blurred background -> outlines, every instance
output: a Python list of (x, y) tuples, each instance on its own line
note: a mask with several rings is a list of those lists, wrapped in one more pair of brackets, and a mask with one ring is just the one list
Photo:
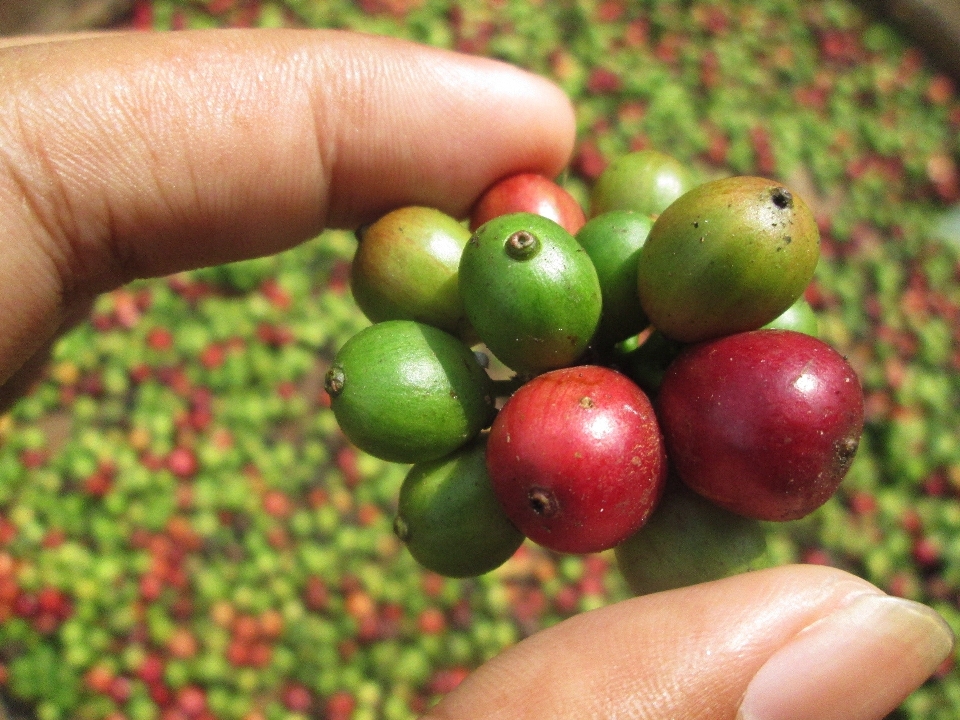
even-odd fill
[[(560, 557), (528, 543), (500, 570), (475, 580), (454, 581), (421, 571), (390, 532), (396, 495), (406, 469), (359, 454), (339, 433), (321, 387), (333, 351), (367, 323), (352, 303), (346, 279), (355, 241), (348, 233), (329, 233), (283, 255), (132, 284), (101, 298), (90, 321), (62, 340), (42, 380), (0, 422), (0, 718), (170, 720), (174, 718), (403, 720), (415, 717), (484, 660), (536, 630), (628, 595), (609, 554)], [(947, 1), (749, 0), (0, 0), (0, 34), (13, 35), (106, 27), (160, 31), (243, 26), (335, 27), (374, 32), (501, 58), (551, 77), (573, 97), (578, 115), (578, 146), (564, 185), (581, 200), (610, 159), (633, 149), (658, 148), (687, 163), (701, 179), (744, 173), (779, 178), (814, 207), (823, 239), (822, 256), (807, 298), (818, 312), (821, 337), (849, 357), (863, 380), (868, 422), (857, 458), (838, 495), (807, 519), (769, 527), (770, 551), (778, 561), (832, 564), (867, 578), (887, 591), (931, 604), (960, 632), (960, 99), (960, 5)], [(960, 713), (960, 676), (952, 658), (890, 717), (900, 720), (955, 719)]]

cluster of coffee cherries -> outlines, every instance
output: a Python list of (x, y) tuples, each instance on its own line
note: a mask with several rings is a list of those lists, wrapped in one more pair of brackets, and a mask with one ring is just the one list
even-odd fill
[(350, 279), (355, 301), (372, 323), (339, 350), (325, 379), (332, 409), (344, 434), (360, 449), (384, 460), (412, 465), (400, 491), (394, 530), (423, 567), (450, 577), (483, 575), (506, 561), (526, 538), (555, 552), (583, 554), (614, 549), (620, 569), (635, 592), (644, 593), (720, 577), (765, 563), (764, 521), (797, 520), (821, 506), (836, 490), (853, 459), (863, 428), (863, 396), (856, 373), (840, 354), (816, 337), (816, 319), (803, 297), (819, 258), (819, 234), (812, 213), (800, 197), (779, 182), (757, 177), (729, 177), (696, 184), (685, 166), (660, 151), (644, 150), (618, 157), (599, 177), (589, 196), (589, 215), (558, 182), (533, 173), (507, 177), (487, 189), (464, 222), (429, 207), (400, 207), (360, 230)]

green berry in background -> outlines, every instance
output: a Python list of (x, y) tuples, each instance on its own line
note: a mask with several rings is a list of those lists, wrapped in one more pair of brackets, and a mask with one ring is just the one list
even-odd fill
[(325, 387), (331, 399), (331, 407), (342, 431), (357, 447), (376, 457), (393, 462), (413, 463), (440, 458), (473, 439), (491, 422), (495, 410), (491, 381), (471, 350), (455, 337), (434, 327), (408, 320), (395, 320), (371, 325), (350, 338), (337, 354), (326, 376)]
[(723, 509), (676, 482), (670, 485), (651, 517), (643, 527), (614, 550), (619, 570), (633, 593), (639, 595), (678, 588), (719, 579), (744, 572), (769, 566), (765, 528), (761, 522), (740, 516)]
[(626, 210), (648, 215), (657, 215), (684, 193), (693, 188), (695, 184), (690, 170), (676, 159), (660, 151), (648, 149), (632, 152), (614, 159), (598, 178), (592, 189), (590, 197), (590, 216), (594, 217), (615, 210)]
[(656, 219), (641, 253), (638, 268), (638, 290), (642, 306), (653, 325), (667, 336), (681, 342), (695, 342), (759, 328), (777, 317), (799, 298), (811, 280), (819, 257), (819, 232), (813, 214), (800, 197), (778, 182), (757, 177), (739, 176), (716, 180), (696, 187), (677, 199)]
[(653, 223), (651, 216), (630, 211), (610, 211), (590, 219), (576, 235), (576, 239), (587, 252), (596, 270), (600, 284), (602, 297), (602, 311), (597, 336), (598, 343), (602, 345), (612, 345), (640, 332), (649, 322), (641, 306), (637, 292), (637, 268), (641, 249), (647, 238)]
[(513, 213), (494, 218), (477, 229), (466, 246), (460, 264), (460, 289), (468, 319), (490, 351), (508, 367), (518, 372), (541, 372), (574, 364), (590, 343), (599, 322), (602, 302), (599, 280), (589, 256), (572, 235), (554, 221), (531, 213)]
[(773, 329), (792, 330), (816, 337), (819, 331), (817, 318), (815, 312), (805, 298), (801, 296), (791, 306), (775, 319), (763, 327)]
[(486, 467), (485, 456), (486, 443), (481, 439), (441, 459), (413, 465), (401, 486), (394, 528), (395, 532), (416, 560), (427, 569), (448, 577), (471, 577), (484, 574), (498, 567), (511, 557), (525, 538), (506, 516), (493, 491)]
[(400, 319), (413, 320), (434, 326), (452, 333), (460, 332), (464, 315), (458, 287), (458, 267), (463, 249), (470, 236), (470, 231), (455, 219), (438, 210), (426, 207), (412, 206), (393, 210), (357, 233), (359, 244), (351, 266), (351, 287), (355, 302), (372, 322)]

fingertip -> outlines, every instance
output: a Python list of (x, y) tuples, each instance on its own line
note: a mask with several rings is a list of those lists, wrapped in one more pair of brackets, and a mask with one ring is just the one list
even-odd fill
[[(531, 155), (530, 170), (538, 171), (549, 177), (556, 177), (568, 166), (573, 150), (576, 133), (576, 120), (574, 107), (568, 95), (553, 81), (545, 77), (504, 63), (504, 74), (513, 79), (503, 86), (510, 91), (508, 101), (510, 110), (519, 114), (523, 111), (533, 116), (528, 120), (524, 118), (519, 129), (529, 144)], [(529, 133), (530, 127), (534, 129), (533, 135)]]
[[(477, 197), (494, 182), (513, 173), (534, 172), (555, 178), (570, 163), (577, 127), (572, 103), (560, 87), (547, 78), (499, 60), (417, 45), (396, 39), (343, 37), (357, 51), (356, 43), (370, 43), (385, 63), (360, 93), (354, 88), (353, 106), (364, 109), (349, 125), (349, 133), (338, 138), (327, 225), (345, 228), (373, 220), (380, 214), (405, 204), (424, 204), (464, 218)], [(344, 119), (326, 117), (316, 124), (322, 128), (338, 128)]]
[[(434, 710), (434, 718), (531, 718), (628, 717), (644, 720), (677, 717), (693, 720), (735, 716), (752, 680), (772, 657), (826, 618), (857, 613), (857, 608), (888, 608), (887, 596), (866, 581), (834, 568), (797, 565), (748, 573), (724, 580), (636, 598), (573, 617), (514, 646), (471, 675)], [(903, 667), (886, 669), (899, 674), (894, 687), (908, 691), (920, 683), (933, 660), (947, 645), (926, 613), (912, 617), (901, 614), (896, 627), (909, 629), (911, 638), (921, 638)], [(831, 668), (836, 676), (852, 661), (849, 653)], [(879, 707), (900, 696), (887, 687)], [(881, 631), (863, 645), (876, 649)], [(772, 716), (777, 720), (805, 720), (805, 716)]]
[(507, 116), (513, 111), (520, 120), (519, 130), (533, 153), (533, 170), (537, 170), (548, 176), (555, 176), (565, 169), (570, 161), (576, 136), (576, 120), (574, 107), (571, 100), (561, 87), (547, 77), (504, 63), (500, 63), (505, 77), (513, 79), (501, 86), (508, 108)]

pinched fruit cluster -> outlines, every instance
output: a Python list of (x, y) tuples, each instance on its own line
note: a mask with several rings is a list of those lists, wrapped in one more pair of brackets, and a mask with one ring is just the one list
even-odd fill
[[(428, 207), (401, 207), (360, 230), (351, 280), (355, 300), (372, 322), (339, 351), (325, 379), (333, 410), (345, 435), (362, 450), (386, 460), (412, 465), (400, 492), (394, 529), (421, 565), (447, 576), (464, 577), (487, 573), (507, 560), (526, 538), (558, 553), (592, 553), (614, 548), (620, 569), (635, 592), (644, 593), (712, 579), (764, 564), (764, 522), (803, 518), (831, 498), (853, 460), (863, 428), (863, 399), (857, 374), (840, 354), (816, 337), (816, 319), (803, 297), (819, 258), (819, 234), (812, 213), (800, 197), (779, 182), (757, 177), (731, 177), (695, 184), (686, 168), (662, 152), (633, 152), (613, 162), (592, 188), (589, 217), (567, 191), (551, 179), (527, 173), (500, 180), (479, 199), (467, 223)], [(510, 373), (495, 380), (488, 369), (491, 355)]]

